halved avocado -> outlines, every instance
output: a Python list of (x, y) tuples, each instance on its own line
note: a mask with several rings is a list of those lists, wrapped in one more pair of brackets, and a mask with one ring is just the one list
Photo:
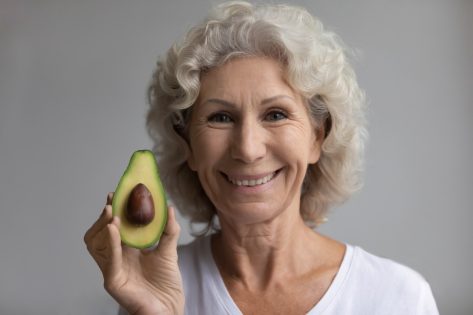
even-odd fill
[[(141, 249), (151, 247), (159, 240), (167, 221), (167, 206), (166, 197), (162, 183), (159, 177), (157, 164), (153, 153), (148, 150), (138, 150), (133, 153), (128, 166), (121, 178), (114, 194), (112, 203), (113, 215), (119, 217), (121, 222), (120, 227), (120, 233), (122, 242), (131, 247), (137, 248)], [(138, 184), (143, 184), (151, 194), (152, 201), (154, 205), (154, 217), (148, 224), (137, 224), (127, 219), (127, 214), (130, 194)]]

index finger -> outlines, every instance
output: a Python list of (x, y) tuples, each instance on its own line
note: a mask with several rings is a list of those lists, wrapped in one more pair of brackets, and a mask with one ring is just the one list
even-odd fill
[(113, 195), (114, 197), (114, 192), (109, 192), (107, 196), (106, 206), (107, 205), (112, 205)]
[(100, 216), (96, 222), (88, 229), (84, 236), (84, 242), (88, 245), (92, 240), (96, 234), (102, 230), (105, 226), (111, 222), (112, 218), (112, 208), (110, 205), (106, 205)]

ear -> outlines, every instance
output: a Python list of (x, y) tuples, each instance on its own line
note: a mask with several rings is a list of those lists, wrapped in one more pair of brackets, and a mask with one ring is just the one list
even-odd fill
[(313, 131), (312, 133), (311, 138), (311, 148), (309, 154), (309, 164), (315, 164), (319, 159), (321, 154), (322, 146), (325, 136), (324, 127), (320, 127)]
[(187, 139), (183, 141), (185, 144), (185, 152), (187, 159), (187, 163), (189, 167), (192, 171), (197, 171), (196, 164), (192, 148), (190, 144), (190, 140)]
[(181, 147), (184, 152), (184, 155), (188, 165), (191, 170), (196, 171), (196, 165), (192, 149), (190, 143), (190, 139), (187, 138), (181, 131), (175, 130), (175, 131), (177, 135), (177, 141), (179, 142), (179, 146)]
[(191, 149), (190, 145), (187, 145), (186, 153), (187, 157), (187, 163), (189, 167), (192, 171), (197, 171), (196, 165), (193, 153)]

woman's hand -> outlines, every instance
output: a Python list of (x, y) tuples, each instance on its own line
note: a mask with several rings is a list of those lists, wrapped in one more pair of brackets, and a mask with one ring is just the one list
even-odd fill
[(119, 229), (120, 222), (118, 217), (112, 217), (112, 208), (111, 203), (114, 193), (110, 193), (107, 198), (107, 203), (100, 217), (85, 234), (84, 239), (89, 252), (98, 265), (103, 275), (105, 288), (112, 297), (125, 309), (132, 315), (167, 314), (183, 314), (184, 306), (184, 296), (177, 258), (177, 245), (180, 229), (175, 217), (174, 209), (170, 206), (167, 225), (156, 249), (142, 250), (134, 249), (121, 244)]

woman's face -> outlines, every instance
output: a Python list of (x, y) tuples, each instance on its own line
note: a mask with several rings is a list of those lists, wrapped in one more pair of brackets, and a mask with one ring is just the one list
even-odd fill
[(303, 100), (285, 81), (280, 64), (270, 59), (253, 57), (235, 59), (203, 75), (201, 79), (201, 89), (199, 97), (192, 110), (189, 131), (190, 150), (188, 163), (192, 170), (197, 172), (201, 183), (206, 193), (218, 211), (219, 216), (243, 224), (252, 224), (270, 220), (282, 212), (291, 209), (298, 212), (301, 188), (308, 164), (317, 162), (320, 154), (321, 139), (317, 137)]

